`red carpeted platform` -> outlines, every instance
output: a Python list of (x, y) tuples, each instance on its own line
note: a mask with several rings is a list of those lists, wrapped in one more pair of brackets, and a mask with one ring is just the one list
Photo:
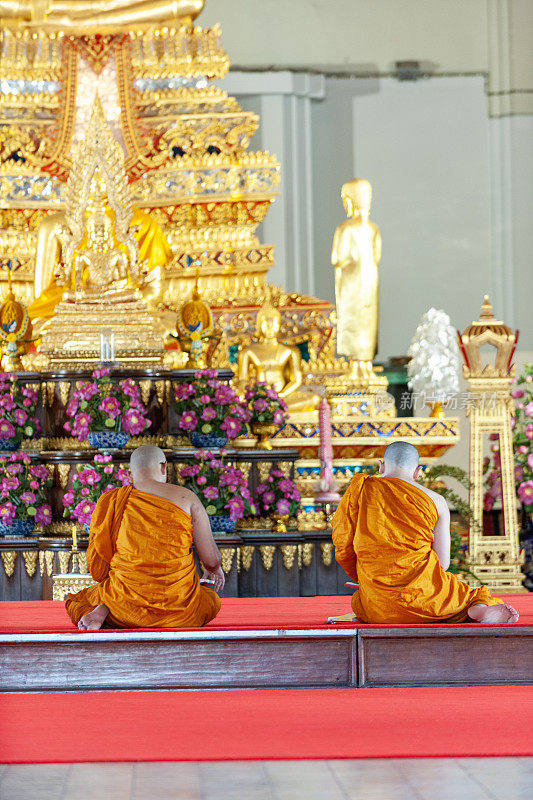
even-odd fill
[[(314, 597), (239, 598), (223, 599), (220, 613), (204, 630), (230, 631), (295, 629), (326, 629), (332, 627), (326, 623), (328, 617), (350, 612), (350, 596), (320, 596)], [(72, 633), (75, 629), (65, 611), (64, 602), (34, 601), (30, 602), (0, 602), (0, 634), (23, 633)], [(514, 606), (520, 613), (519, 626), (533, 626), (533, 593), (500, 595), (504, 600)], [(440, 624), (435, 626), (399, 626), (391, 625), (369, 626), (358, 624), (360, 628), (413, 628), (444, 627)], [(444, 626), (447, 628), (456, 627), (465, 628), (465, 623), (458, 626)], [(472, 623), (468, 627), (480, 628), (478, 624)], [(353, 625), (344, 625), (339, 628), (353, 628)]]
[(198, 761), (248, 759), (319, 759), (389, 757), (533, 756), (531, 721), (533, 717), (533, 689), (529, 687), (456, 687), (452, 688), (378, 689), (371, 691), (342, 689), (192, 692), (153, 692), (26, 695), (17, 694), (0, 696), (0, 762), (7, 763), (131, 761)]

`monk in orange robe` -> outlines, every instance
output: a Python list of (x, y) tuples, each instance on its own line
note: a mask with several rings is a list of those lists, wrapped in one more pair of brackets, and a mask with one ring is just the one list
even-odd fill
[[(359, 586), (352, 599), (352, 607), (356, 620), (366, 623), (412, 624), (441, 622), (454, 623), (470, 620), (486, 623), (503, 623), (516, 622), (519, 616), (515, 609), (492, 597), (486, 587), (473, 588), (446, 571), (450, 563), (450, 516), (446, 502), (442, 496), (416, 482), (420, 471), (418, 450), (406, 442), (394, 442), (385, 450), (384, 459), (380, 464), (378, 476), (358, 475), (352, 481), (333, 517), (332, 525), (336, 559), (346, 572)], [(334, 622), (353, 620), (352, 614), (329, 619)]]
[[(221, 556), (212, 535), (209, 519), (198, 497), (188, 489), (166, 483), (166, 457), (158, 447), (144, 445), (132, 452), (130, 462), (133, 484), (106, 492), (99, 499), (92, 515), (87, 560), (89, 571), (97, 584), (67, 597), (66, 609), (73, 622), (82, 631), (98, 630), (102, 625), (125, 628), (140, 627), (196, 627), (205, 625), (217, 615), (221, 604), (218, 594), (224, 587), (225, 580), (221, 565)], [(202, 580), (212, 581), (213, 589), (201, 584), (193, 556), (193, 543), (205, 568)]]

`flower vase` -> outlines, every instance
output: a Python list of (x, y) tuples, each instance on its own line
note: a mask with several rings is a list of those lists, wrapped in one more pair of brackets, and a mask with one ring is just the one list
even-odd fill
[(209, 433), (205, 434), (194, 431), (189, 434), (190, 443), (195, 447), (201, 449), (217, 449), (225, 447), (228, 441), (227, 437), (220, 436), (215, 433)]
[(270, 438), (278, 431), (278, 426), (270, 423), (252, 423), (251, 426), (252, 434), (256, 437), (257, 441), (256, 445), (257, 449), (271, 451), (273, 448)]
[(87, 439), (92, 448), (103, 450), (115, 450), (124, 448), (130, 438), (128, 433), (121, 431), (94, 431), (88, 433)]
[(12, 452), (17, 450), (20, 448), (22, 440), (18, 438), (13, 439), (0, 439), (0, 452), (4, 451), (5, 452)]
[(236, 521), (231, 519), (229, 515), (213, 515), (209, 517), (213, 534), (221, 534), (230, 533), (235, 529)]
[(32, 532), (35, 526), (34, 520), (26, 520), (14, 519), (11, 524), (0, 523), (0, 535), (7, 537), (18, 537), (29, 536)]
[(277, 533), (287, 533), (287, 523), (289, 520), (289, 514), (284, 514), (272, 513), (271, 518), (274, 524), (273, 527), (273, 531)]

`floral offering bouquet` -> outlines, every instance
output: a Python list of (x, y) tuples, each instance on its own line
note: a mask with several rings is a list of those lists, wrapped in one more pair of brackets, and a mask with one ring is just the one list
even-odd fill
[(195, 372), (193, 383), (179, 383), (175, 389), (175, 408), (179, 418), (179, 428), (191, 435), (191, 440), (195, 445), (194, 434), (221, 440), (221, 444), (212, 446), (222, 446), (228, 440), (234, 439), (246, 432), (250, 415), (248, 409), (240, 400), (235, 390), (217, 379), (217, 370), (206, 369)]
[(63, 497), (63, 516), (77, 521), (81, 525), (89, 526), (92, 513), (99, 497), (104, 493), (112, 489), (131, 484), (131, 475), (129, 470), (119, 465), (112, 464), (112, 455), (96, 454), (92, 464), (78, 465), (72, 476), (69, 489)]
[(132, 379), (117, 381), (110, 378), (110, 370), (106, 368), (93, 370), (92, 381), (82, 382), (75, 390), (66, 410), (67, 416), (71, 419), (63, 425), (69, 433), (80, 441), (86, 440), (91, 432), (124, 432), (128, 435), (139, 435), (152, 424), (146, 417), (146, 411), (141, 401), (139, 388)]
[(265, 382), (256, 382), (246, 386), (244, 395), (250, 414), (250, 425), (270, 425), (281, 426), (288, 417), (287, 405), (274, 388)]
[[(515, 465), (515, 478), (517, 494), (527, 514), (533, 514), (533, 364), (527, 364), (524, 372), (516, 381), (515, 387), (511, 393), (514, 400), (515, 409), (511, 421), (513, 432), (513, 445)], [(492, 465), (490, 458), (485, 458), (486, 490), (484, 497), (484, 509), (489, 512), (493, 507), (496, 499), (501, 497), (501, 477), (500, 472), (501, 458), (497, 433), (490, 436), (493, 443), (491, 447), (492, 453)]]
[(34, 438), (40, 431), (40, 425), (35, 413), (38, 400), (38, 392), (30, 386), (20, 386), (16, 376), (9, 373), (0, 373), (0, 449), (16, 449), (24, 438)]
[(46, 501), (46, 489), (52, 485), (52, 480), (46, 466), (32, 464), (29, 455), (23, 452), (19, 452), (6, 456), (0, 456), (0, 484), (2, 501), (0, 507), (0, 525), (4, 534), (9, 531), (13, 535), (17, 535), (30, 533), (35, 524), (42, 526), (49, 524), (52, 518), (51, 507)]
[(273, 468), (265, 482), (257, 487), (258, 502), (261, 513), (272, 517), (278, 522), (275, 527), (278, 532), (286, 532), (286, 527), (282, 520), (296, 515), (300, 508), (301, 494), (293, 480), (285, 476), (281, 470)]
[(225, 452), (221, 450), (220, 457), (208, 451), (199, 450), (195, 455), (195, 463), (183, 466), (179, 472), (187, 487), (196, 493), (204, 506), (209, 516), (214, 517), (228, 516), (233, 524), (245, 516), (257, 514), (257, 510), (247, 486), (246, 478), (240, 469), (232, 467), (224, 463), (223, 459)]

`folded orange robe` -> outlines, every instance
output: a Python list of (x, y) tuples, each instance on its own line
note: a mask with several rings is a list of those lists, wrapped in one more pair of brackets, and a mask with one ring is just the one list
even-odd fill
[(352, 608), (359, 621), (369, 623), (425, 623), (438, 622), (457, 623), (467, 619), (469, 606), (478, 603), (489, 605), (502, 603), (490, 595), (486, 587), (471, 588), (465, 583), (443, 569), (435, 552), (432, 548), (434, 528), (438, 518), (438, 512), (431, 498), (420, 489), (399, 478), (359, 475), (353, 479), (333, 517), (332, 524), (336, 559), (350, 577), (360, 584), (352, 599)]
[(192, 521), (190, 516), (171, 501), (126, 486), (105, 493), (99, 499), (92, 516), (87, 559), (89, 571), (98, 584), (67, 597), (66, 610), (76, 626), (81, 617), (103, 602), (111, 611), (105, 623), (113, 627), (196, 627), (204, 625), (216, 616), (220, 608), (220, 599), (214, 591), (201, 585), (192, 553)]

